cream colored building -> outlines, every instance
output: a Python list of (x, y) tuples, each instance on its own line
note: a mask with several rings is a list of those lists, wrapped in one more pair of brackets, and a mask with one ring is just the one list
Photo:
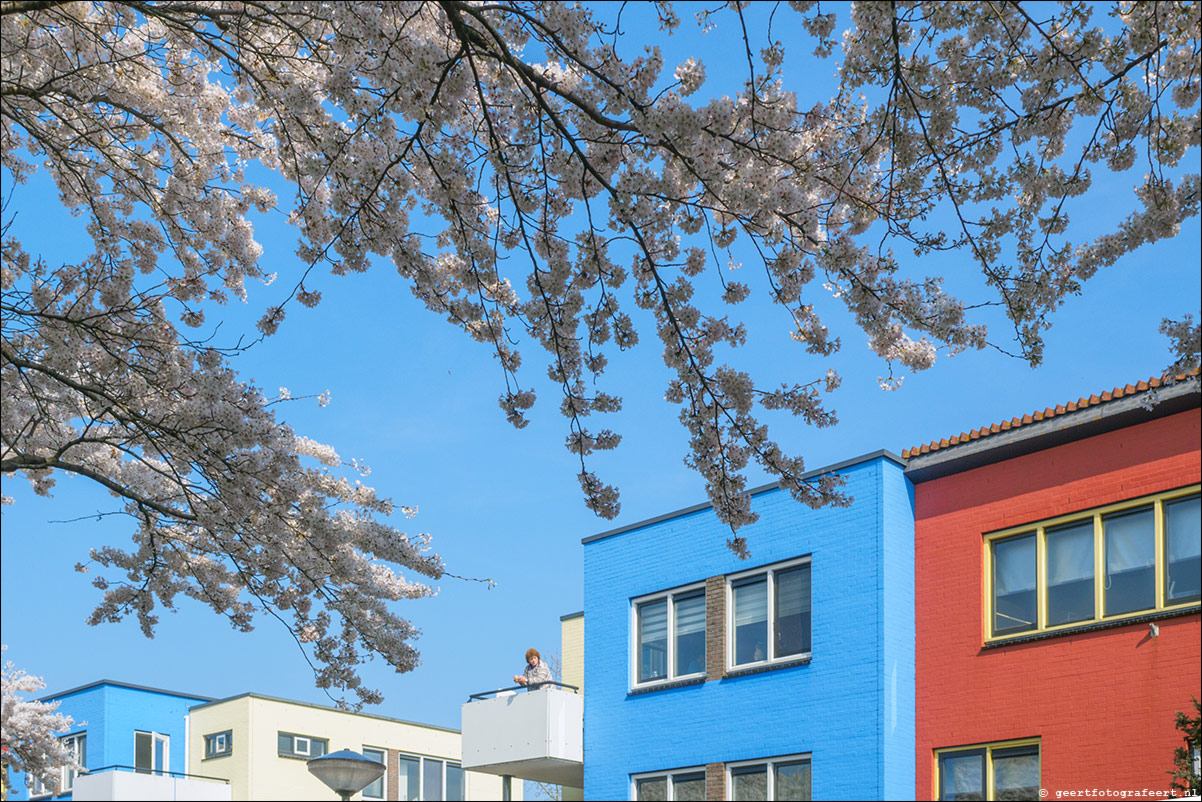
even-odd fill
[[(336, 799), (336, 795), (307, 771), (307, 759), (346, 748), (383, 761), (387, 768), (384, 776), (353, 799), (404, 800), (501, 800), (501, 777), (464, 771), (460, 768), (461, 744), (460, 731), (370, 714), (346, 712), (333, 708), (254, 694), (244, 694), (189, 709), (188, 762), (190, 773), (229, 780), (233, 800)], [(520, 783), (514, 783), (513, 800), (522, 799)]]
[[(584, 694), (584, 612), (574, 613), (561, 616), (561, 665), (562, 681), (567, 684), (576, 686), (580, 694)], [(563, 786), (561, 790), (561, 799), (565, 802), (576, 802), (584, 799), (582, 788)]]
[(584, 693), (584, 614), (583, 611), (561, 616), (561, 668), (562, 682), (576, 687), (579, 693)]

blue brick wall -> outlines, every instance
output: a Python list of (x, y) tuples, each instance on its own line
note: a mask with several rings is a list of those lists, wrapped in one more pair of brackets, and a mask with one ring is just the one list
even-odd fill
[[(777, 489), (758, 494), (752, 502), (761, 520), (743, 530), (753, 557), (741, 562), (724, 545), (729, 533), (709, 509), (682, 515), (584, 545), (585, 656), (585, 795), (587, 799), (629, 799), (630, 774), (799, 753), (812, 753), (814, 799), (905, 797), (913, 795), (913, 631), (912, 492), (897, 463), (879, 456), (841, 469), (855, 503), (846, 508), (808, 509)], [(812, 663), (679, 688), (630, 695), (630, 598), (808, 554), (812, 556)]]
[[(112, 765), (132, 766), (134, 762), (134, 731), (154, 732), (170, 737), (168, 767), (173, 772), (185, 772), (186, 742), (186, 718), (189, 707), (208, 700), (201, 697), (185, 696), (163, 691), (105, 683), (100, 683), (58, 696), (46, 697), (43, 701), (60, 701), (57, 712), (71, 716), (74, 721), (73, 728), (62, 735), (87, 732), (86, 768), (91, 770)], [(28, 800), (29, 796), (23, 773), (13, 773), (10, 800)], [(71, 799), (71, 794), (67, 794), (54, 799)]]
[(882, 530), (883, 544), (882, 561), (884, 581), (881, 586), (882, 666), (884, 681), (881, 723), (883, 786), (885, 799), (913, 798), (915, 790), (915, 660), (914, 567), (914, 487), (898, 470), (884, 470), (882, 477)]

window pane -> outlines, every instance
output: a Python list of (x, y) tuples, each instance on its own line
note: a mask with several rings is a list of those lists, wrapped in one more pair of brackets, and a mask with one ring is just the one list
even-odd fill
[(734, 664), (738, 665), (767, 659), (767, 587), (766, 576), (760, 576), (747, 580), (743, 580), (735, 584), (733, 589), (734, 599), (735, 647)]
[(664, 777), (641, 779), (636, 781), (636, 799), (651, 802), (662, 802), (667, 799), (667, 779)]
[[(86, 768), (87, 764), (86, 743), (86, 734), (78, 734), (65, 739), (65, 742), (79, 764)], [(69, 767), (64, 770), (62, 787), (58, 790), (62, 792), (73, 790), (74, 781), (78, 775), (78, 770)]]
[(1094, 554), (1094, 534), (1093, 519), (1047, 530), (1047, 546), (1048, 618), (1047, 622), (1049, 626), (1093, 619), (1095, 615)]
[(442, 800), (442, 771), (443, 765), (442, 761), (425, 759), (423, 769), (423, 800)]
[(282, 754), (291, 754), (293, 751), (293, 741), (292, 736), (282, 733), (278, 733), (278, 752)]
[(940, 757), (941, 800), (975, 802), (985, 799), (984, 784), (984, 753), (966, 755), (958, 754)]
[(775, 766), (775, 800), (811, 800), (811, 771), (810, 760), (787, 763), (780, 763)]
[(733, 797), (736, 802), (743, 802), (747, 800), (765, 800), (767, 792), (767, 768), (765, 764), (740, 767), (731, 770)]
[(638, 681), (642, 682), (667, 677), (667, 599), (662, 599), (657, 601), (638, 605), (638, 634), (639, 650)]
[(152, 741), (150, 733), (140, 732), (135, 732), (135, 746), (134, 765), (137, 772), (142, 773), (150, 773), (152, 766)]
[[(364, 788), (362, 794), (364, 798), (368, 798), (383, 799), (385, 795), (385, 775), (382, 775)], [(385, 753), (379, 750), (364, 748), (361, 753), (367, 758), (380, 763), (385, 763)]]
[(328, 741), (321, 739), (310, 739), (310, 757), (316, 757), (321, 756), (326, 754), (328, 750)]
[(705, 802), (705, 776), (703, 771), (695, 773), (674, 775), (672, 779), (673, 787), (673, 799), (677, 802)]
[(1031, 533), (1023, 536), (993, 542), (993, 578), (994, 590), (993, 631), (994, 635), (1008, 634), (1030, 630), (1036, 628), (1036, 557), (1035, 534)]
[(206, 756), (220, 756), (228, 753), (232, 751), (232, 731), (224, 732), (206, 736)]
[(1023, 749), (1010, 751), (995, 750), (993, 754), (995, 800), (1039, 800), (1039, 757), (1037, 749)]
[(154, 738), (154, 767), (155, 771), (160, 773), (167, 770), (168, 738), (157, 734)]
[(1165, 504), (1165, 527), (1167, 540), (1166, 602), (1170, 604), (1202, 600), (1202, 515), (1200, 511), (1200, 496), (1193, 497)]
[(398, 762), (398, 785), (402, 794), (401, 799), (407, 802), (417, 802), (419, 798), (419, 760), (401, 756)]
[(1105, 589), (1105, 611), (1107, 616), (1155, 608), (1155, 553), (1153, 507), (1148, 506), (1132, 511), (1103, 517), (1106, 568)]
[(775, 576), (775, 614), (775, 658), (810, 652), (810, 564), (777, 572)]
[(464, 778), (464, 774), (463, 770), (460, 766), (452, 764), (448, 764), (446, 769), (447, 791), (445, 798), (447, 800), (459, 801), (465, 799)]
[(705, 603), (704, 590), (682, 596), (677, 596), (674, 601), (675, 627), (675, 646), (676, 676), (704, 672), (705, 668)]

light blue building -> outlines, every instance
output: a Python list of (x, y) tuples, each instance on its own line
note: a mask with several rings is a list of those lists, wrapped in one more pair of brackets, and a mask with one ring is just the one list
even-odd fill
[[(71, 716), (75, 724), (63, 737), (89, 772), (105, 770), (134, 771), (152, 774), (186, 773), (188, 708), (194, 705), (215, 700), (209, 697), (180, 693), (108, 680), (102, 680), (42, 698), (44, 702), (60, 702), (57, 712)], [(37, 783), (31, 791), (26, 788), (24, 773), (13, 774), (10, 799), (73, 799), (71, 793), (77, 774), (74, 770), (63, 769), (59, 796), (52, 796)]]
[(810, 473), (839, 473), (854, 501), (850, 506), (809, 509), (773, 484), (751, 492), (759, 521), (743, 530), (752, 558), (742, 561), (724, 545), (730, 532), (705, 504), (584, 539), (585, 666), (584, 791), (585, 799), (912, 799), (915, 786), (913, 492), (899, 457), (881, 451)]

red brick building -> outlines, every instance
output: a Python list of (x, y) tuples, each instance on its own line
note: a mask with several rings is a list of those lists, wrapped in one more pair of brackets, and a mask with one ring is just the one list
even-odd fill
[(1174, 748), (1183, 742), (1173, 723), (1175, 711), (1192, 711), (1191, 697), (1202, 695), (1202, 617), (1199, 613), (1202, 528), (1199, 523), (1202, 423), (1198, 375), (1170, 384), (1145, 382), (907, 451), (907, 475), (915, 485), (916, 789), (918, 799), (995, 799), (1066, 798), (1061, 792), (1098, 790), (1097, 798), (1117, 798), (1120, 792), (1167, 791)]

